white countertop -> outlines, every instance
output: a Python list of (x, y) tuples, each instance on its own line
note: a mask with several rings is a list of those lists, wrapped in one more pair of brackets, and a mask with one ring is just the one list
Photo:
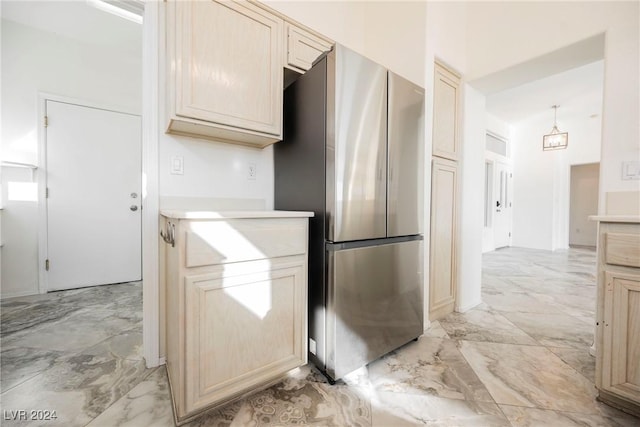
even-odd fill
[(284, 218), (307, 217), (314, 217), (314, 212), (297, 211), (279, 211), (275, 210), (267, 211), (197, 211), (172, 210), (160, 210), (160, 215), (168, 218), (177, 219), (230, 219), (253, 218)]
[(593, 221), (606, 222), (629, 223), (640, 223), (640, 215), (593, 215), (588, 218)]

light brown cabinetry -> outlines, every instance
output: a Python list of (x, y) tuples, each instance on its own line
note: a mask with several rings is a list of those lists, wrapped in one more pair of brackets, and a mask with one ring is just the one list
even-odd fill
[(433, 140), (432, 147), (432, 155), (453, 160), (459, 160), (459, 133), (458, 129), (459, 119), (459, 100), (460, 78), (454, 73), (439, 63), (435, 63), (433, 127), (432, 136)]
[(430, 255), (430, 281), (429, 304), (429, 320), (436, 320), (453, 311), (456, 293), (456, 241), (457, 193), (458, 168), (456, 163), (450, 160), (434, 157), (432, 164), (432, 189)]
[(262, 147), (282, 139), (283, 55), (283, 19), (251, 2), (224, 0), (202, 1), (171, 1), (167, 3), (166, 15), (168, 76), (168, 132), (188, 135)]
[(323, 53), (330, 50), (333, 44), (330, 41), (299, 26), (290, 22), (285, 22), (285, 30), (286, 34), (285, 41), (285, 50), (286, 54), (285, 63), (286, 67), (302, 73), (310, 69), (314, 61)]
[(596, 386), (598, 387), (600, 400), (640, 416), (640, 232), (640, 223), (604, 222), (599, 222), (598, 257), (598, 285), (596, 343)]
[(165, 247), (166, 309), (166, 359), (176, 417), (179, 423), (205, 409), (226, 402), (267, 385), (307, 361), (307, 247), (308, 219), (304, 217), (189, 219), (171, 215), (163, 218), (163, 234), (173, 237)]
[(460, 78), (454, 73), (440, 63), (435, 64), (432, 142), (431, 220), (429, 304), (429, 320), (437, 320), (452, 312), (455, 304), (457, 284), (456, 245), (458, 223), (457, 202), (458, 198), (459, 144), (458, 139)]
[(282, 119), (284, 76), (284, 66), (301, 74), (309, 69), (315, 59), (333, 46), (330, 40), (294, 22), (257, 1), (235, 0), (182, 1), (169, 0), (166, 5), (167, 122), (167, 133), (177, 134), (257, 147), (264, 147), (282, 139)]

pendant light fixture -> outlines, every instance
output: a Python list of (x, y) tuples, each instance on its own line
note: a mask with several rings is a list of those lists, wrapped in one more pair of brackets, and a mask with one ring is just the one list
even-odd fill
[(544, 135), (543, 138), (543, 151), (551, 150), (566, 149), (568, 144), (568, 133), (560, 131), (557, 126), (557, 111), (558, 105), (554, 105), (550, 108), (554, 108), (554, 124), (550, 134)]

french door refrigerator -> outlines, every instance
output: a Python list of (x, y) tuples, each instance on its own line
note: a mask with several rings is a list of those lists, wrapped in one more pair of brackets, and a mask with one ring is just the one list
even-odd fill
[(316, 215), (310, 220), (309, 253), (309, 357), (328, 377), (335, 380), (420, 336), (423, 331), (423, 243), (422, 239), (424, 90), (372, 61), (340, 45), (336, 46), (284, 91), (284, 140), (274, 145), (275, 191), (275, 208), (313, 211)]

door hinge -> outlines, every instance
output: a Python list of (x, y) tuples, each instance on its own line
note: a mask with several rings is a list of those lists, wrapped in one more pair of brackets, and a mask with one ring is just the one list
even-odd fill
[(45, 128), (48, 127), (48, 116), (45, 115), (44, 118), (44, 126)]
[(509, 237), (511, 237), (511, 232), (509, 232)]
[(48, 271), (49, 271), (50, 265), (49, 259), (46, 259), (45, 262), (45, 270)]
[(45, 198), (49, 198), (49, 189), (47, 186), (45, 189)]

